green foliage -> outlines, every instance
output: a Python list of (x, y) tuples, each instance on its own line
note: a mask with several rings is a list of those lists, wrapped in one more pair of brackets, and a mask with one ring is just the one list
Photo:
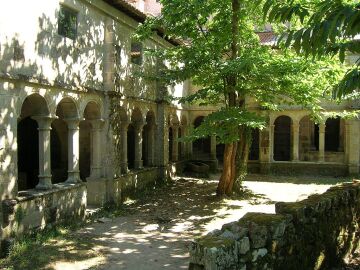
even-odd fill
[[(286, 0), (280, 1), (276, 0), (267, 0), (264, 6), (264, 14), (271, 22), (291, 22), (297, 18), (305, 24), (299, 29), (292, 27), (282, 36), (281, 40), (285, 40), (285, 46), (294, 48), (297, 53), (303, 53), (307, 56), (319, 57), (325, 55), (338, 55), (340, 62), (344, 63), (346, 52), (360, 55), (360, 44), (356, 36), (360, 34), (360, 2), (352, 0), (334, 0), (312, 1), (302, 1)], [(349, 69), (343, 79), (337, 86), (334, 91), (336, 97), (340, 98), (350, 94), (360, 87), (359, 67), (360, 63), (358, 60), (355, 65)]]
[(244, 127), (264, 129), (266, 123), (265, 119), (253, 112), (251, 112), (234, 107), (228, 107), (226, 108), (222, 108), (218, 111), (214, 112), (207, 116), (198, 128), (196, 128), (188, 138), (190, 140), (194, 140), (199, 138), (204, 137), (215, 135), (217, 136), (217, 141), (220, 143), (225, 143), (225, 144), (237, 141), (239, 140), (239, 127)]
[[(259, 127), (264, 126), (264, 121), (257, 118), (257, 116), (248, 112), (247, 103), (243, 100), (253, 100), (263, 108), (277, 110), (284, 104), (298, 104), (314, 112), (321, 112), (320, 101), (324, 98), (331, 97), (332, 87), (344, 73), (338, 63), (332, 59), (324, 57), (318, 60), (312, 59), (305, 59), (290, 52), (285, 52), (266, 46), (261, 45), (258, 36), (255, 32), (256, 27), (263, 24), (263, 1), (241, 1), (238, 30), (235, 36), (238, 47), (237, 58), (232, 55), (234, 37), (232, 1), (205, 0), (160, 0), (163, 6), (162, 15), (156, 18), (152, 17), (139, 27), (135, 37), (140, 40), (147, 38), (152, 34), (154, 29), (162, 29), (166, 37), (179, 40), (181, 45), (147, 52), (157, 57), (160, 62), (166, 63), (157, 74), (151, 74), (152, 78), (170, 84), (190, 79), (193, 84), (199, 87), (199, 91), (179, 100), (183, 103), (195, 103), (201, 105), (213, 104), (224, 108), (210, 116), (193, 134), (193, 139), (201, 136), (218, 135), (220, 142), (231, 142), (236, 141), (236, 131), (240, 126)], [(290, 10), (291, 16), (301, 14), (304, 19), (308, 12), (299, 1), (297, 10)], [(229, 93), (235, 93), (237, 100), (236, 110), (229, 110)], [(274, 18), (279, 19), (277, 14), (272, 14)]]

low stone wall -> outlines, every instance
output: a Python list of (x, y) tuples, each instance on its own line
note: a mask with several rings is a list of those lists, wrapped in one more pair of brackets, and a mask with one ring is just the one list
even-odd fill
[(82, 184), (71, 185), (65, 184), (56, 184), (53, 189), (44, 191), (34, 190), (29, 190), (22, 192), (20, 192), (17, 198), (2, 201), (2, 219), (0, 233), (1, 240), (17, 236), (30, 231), (43, 229), (50, 224), (60, 223), (64, 221), (81, 220), (85, 217), (85, 212), (87, 201), (86, 185)]
[(224, 225), (221, 230), (214, 231), (192, 243), (190, 247), (190, 269), (204, 269), (208, 270), (223, 269), (240, 269), (244, 270), (249, 269), (310, 270), (329, 269), (342, 263), (343, 259), (347, 257), (359, 247), (360, 197), (360, 182), (356, 182), (330, 188), (327, 192), (321, 195), (313, 195), (302, 201), (293, 203), (276, 203), (276, 214), (248, 213), (239, 221)]

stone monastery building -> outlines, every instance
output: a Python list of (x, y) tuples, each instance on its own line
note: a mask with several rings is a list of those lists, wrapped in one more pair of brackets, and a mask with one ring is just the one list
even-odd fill
[[(136, 75), (138, 71), (156, 69), (158, 63), (150, 57), (143, 55), (144, 48), (176, 46), (176, 42), (155, 35), (141, 44), (132, 40), (132, 35), (138, 24), (144, 21), (147, 13), (159, 14), (161, 7), (157, 0), (40, 0), (34, 1), (12, 0), (7, 2), (0, 10), (0, 233), (1, 239), (70, 217), (82, 218), (87, 205), (101, 206), (108, 202), (120, 202), (130, 192), (166, 179), (185, 167), (187, 160), (201, 159), (215, 169), (222, 158), (223, 145), (217, 145), (215, 137), (196, 141), (192, 143), (178, 142), (178, 138), (187, 134), (191, 128), (199, 125), (205, 116), (217, 108), (182, 105), (166, 101), (168, 96), (182, 97), (197, 90), (188, 82), (166, 88), (155, 82), (146, 81)], [(269, 125), (264, 131), (255, 131), (250, 156), (250, 170), (263, 173), (278, 172), (303, 172), (336, 175), (359, 174), (359, 120), (325, 119), (318, 125), (311, 121), (308, 112), (294, 105), (278, 112), (268, 112)], [(326, 104), (326, 108), (333, 111), (345, 109), (350, 110), (358, 105), (351, 103), (345, 103), (340, 105)], [(255, 110), (259, 109), (256, 104), (248, 103)]]

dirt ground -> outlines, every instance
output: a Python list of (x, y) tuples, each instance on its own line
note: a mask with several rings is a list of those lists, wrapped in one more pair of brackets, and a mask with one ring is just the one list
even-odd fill
[[(52, 250), (52, 252), (38, 269), (73, 270), (87, 269), (108, 270), (128, 269), (132, 270), (187, 269), (189, 261), (188, 246), (193, 239), (215, 229), (220, 229), (223, 224), (240, 219), (246, 212), (259, 212), (274, 213), (276, 201), (294, 201), (303, 199), (311, 194), (324, 192), (332, 185), (344, 180), (342, 179), (325, 179), (278, 177), (265, 177), (257, 175), (250, 175), (244, 184), (245, 190), (242, 198), (218, 198), (215, 194), (216, 186), (219, 175), (213, 175), (210, 180), (190, 178), (178, 178), (172, 183), (166, 186), (140, 194), (137, 199), (127, 201), (118, 217), (100, 219), (96, 222), (68, 235), (65, 239), (55, 238), (41, 246), (45, 254)], [(15, 267), (11, 269), (28, 269), (24, 265), (20, 268)], [(358, 269), (353, 266), (349, 269)]]

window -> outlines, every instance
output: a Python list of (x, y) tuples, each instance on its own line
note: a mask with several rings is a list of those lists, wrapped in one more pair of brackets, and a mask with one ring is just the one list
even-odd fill
[(142, 49), (142, 44), (138, 42), (134, 42), (132, 43), (131, 44), (131, 54), (130, 52), (131, 59), (131, 63), (139, 65), (141, 65), (143, 60), (142, 57), (142, 53), (143, 47)]
[(60, 8), (58, 16), (58, 34), (65, 37), (75, 40), (77, 33), (77, 12), (69, 8), (64, 6), (60, 6)]

